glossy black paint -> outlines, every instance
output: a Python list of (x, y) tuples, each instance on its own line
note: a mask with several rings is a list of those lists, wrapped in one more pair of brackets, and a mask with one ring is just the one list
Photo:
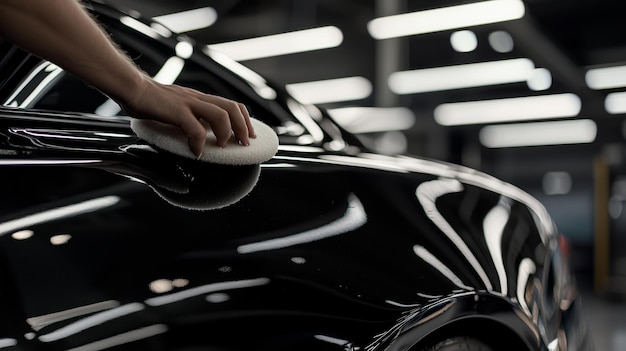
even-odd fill
[[(224, 92), (251, 103), (259, 118), (276, 128), (282, 144), (276, 157), (260, 166), (216, 166), (176, 157), (150, 146), (132, 134), (126, 117), (100, 117), (72, 107), (72, 99), (50, 102), (55, 93), (68, 88), (67, 82), (55, 81), (38, 107), (0, 109), (0, 211), (0, 310), (0, 349), (39, 350), (410, 350), (415, 351), (450, 336), (467, 335), (483, 339), (496, 348), (519, 350), (591, 349), (579, 311), (576, 287), (559, 249), (558, 232), (542, 205), (521, 190), (476, 171), (446, 163), (403, 156), (395, 157), (372, 154), (318, 110), (320, 116), (300, 115), (313, 109), (293, 102), (278, 89), (275, 100), (254, 95), (254, 85), (214, 64), (205, 54), (191, 59), (217, 77)], [(128, 35), (126, 43), (135, 42), (137, 33), (114, 24), (123, 14), (95, 2), (93, 7), (118, 35)], [(173, 40), (143, 39), (152, 52), (174, 47)]]

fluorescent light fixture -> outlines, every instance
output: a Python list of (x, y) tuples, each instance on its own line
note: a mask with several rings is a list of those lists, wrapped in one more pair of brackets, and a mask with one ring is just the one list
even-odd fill
[(142, 22), (132, 17), (128, 16), (120, 16), (120, 22), (125, 25), (147, 36), (152, 38), (157, 39), (162, 36), (162, 33), (149, 26)]
[(371, 20), (367, 26), (370, 35), (376, 39), (384, 39), (456, 29), (514, 20), (524, 17), (525, 13), (525, 7), (522, 0), (491, 0), (486, 1), (428, 10), (382, 17)]
[(157, 22), (154, 22), (150, 24), (150, 28), (163, 37), (168, 38), (172, 36), (173, 32), (169, 29), (161, 24)]
[(403, 107), (391, 107), (387, 108), (379, 107), (348, 107), (344, 108), (328, 109), (327, 111), (335, 121), (348, 131), (357, 134), (398, 130), (406, 130), (412, 127), (415, 123), (415, 115), (410, 109)]
[(206, 28), (214, 24), (217, 19), (217, 12), (211, 7), (205, 7), (201, 8), (195, 9), (169, 14), (155, 17), (153, 19), (166, 27), (176, 33), (182, 33), (196, 30)]
[(572, 178), (570, 173), (561, 171), (555, 171), (553, 172), (549, 172), (545, 174), (542, 179), (542, 184), (543, 190), (546, 195), (564, 195), (570, 193), (572, 186)]
[(514, 59), (458, 65), (398, 72), (394, 72), (389, 76), (388, 83), (391, 90), (397, 94), (407, 94), (428, 92), (503, 84), (521, 82), (525, 82), (532, 74), (535, 67), (533, 62), (525, 57)]
[(407, 136), (403, 132), (397, 131), (388, 131), (374, 136), (373, 141), (373, 146), (375, 150), (382, 154), (387, 155), (392, 155), (403, 154), (407, 152), (408, 146), (408, 141)]
[(488, 35), (488, 41), (493, 50), (499, 53), (507, 53), (512, 51), (514, 47), (514, 42), (512, 36), (507, 32), (502, 30), (498, 30), (493, 32)]
[(609, 67), (589, 69), (585, 74), (585, 81), (589, 88), (597, 90), (626, 87), (626, 66), (612, 66), (614, 67)]
[(462, 31), (457, 31), (451, 34), (450, 40), (451, 45), (455, 51), (460, 52), (469, 52), (473, 51), (477, 48), (478, 44), (478, 40), (474, 32), (469, 30), (460, 30)]
[(606, 95), (604, 106), (605, 104), (605, 109), (608, 113), (613, 114), (619, 114), (626, 113), (626, 92), (617, 92), (615, 93), (610, 93)]
[(174, 83), (182, 71), (184, 67), (185, 63), (184, 59), (174, 56), (168, 59), (161, 68), (158, 73), (154, 76), (154, 80), (162, 84), (169, 85)]
[(175, 49), (176, 55), (181, 58), (186, 59), (190, 58), (192, 55), (194, 50), (193, 45), (189, 42), (185, 41), (181, 41), (176, 44)]
[(548, 90), (552, 85), (552, 76), (551, 72), (547, 69), (543, 68), (536, 68), (531, 74), (527, 80), (527, 84), (530, 89), (534, 91), (541, 91)]
[(595, 122), (589, 119), (575, 120), (516, 124), (494, 125), (484, 127), (480, 132), (479, 137), (482, 144), (489, 148), (519, 147), (526, 146), (553, 145), (572, 144), (590, 143), (595, 140), (597, 133), (597, 126)]
[(308, 82), (288, 84), (286, 88), (289, 93), (299, 101), (303, 103), (317, 104), (343, 101), (358, 100), (369, 97), (373, 90), (371, 82), (367, 79), (363, 77), (348, 77), (346, 78), (340, 78)]
[(558, 118), (575, 117), (580, 113), (582, 104), (580, 99), (577, 95), (570, 93), (489, 100), (440, 104), (434, 111), (434, 117), (437, 123), (446, 126), (503, 122)]
[(343, 34), (339, 28), (331, 26), (317, 28), (304, 30), (272, 35), (229, 42), (209, 45), (209, 48), (222, 52), (233, 59), (239, 61), (249, 60), (282, 55), (311, 51), (335, 47), (339, 46), (343, 40)]

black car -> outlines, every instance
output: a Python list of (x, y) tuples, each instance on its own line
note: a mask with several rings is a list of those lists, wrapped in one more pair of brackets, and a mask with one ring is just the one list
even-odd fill
[(520, 189), (478, 171), (438, 161), (406, 156), (383, 156), (370, 151), (319, 108), (301, 104), (257, 74), (207, 48), (147, 20), (98, 2), (86, 3), (118, 43), (148, 73), (176, 83), (244, 102), (254, 116), (274, 129), (281, 140), (277, 155), (260, 165), (238, 166), (215, 165), (171, 155), (139, 139), (130, 127), (130, 120), (105, 96), (54, 65), (22, 51), (5, 40), (0, 49), (0, 350), (208, 350), (212, 351), (267, 350), (389, 351), (458, 350), (592, 350), (581, 311), (576, 285), (561, 247), (558, 231), (542, 204)]

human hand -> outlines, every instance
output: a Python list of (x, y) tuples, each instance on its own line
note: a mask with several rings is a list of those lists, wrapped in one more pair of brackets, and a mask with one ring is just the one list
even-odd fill
[(163, 85), (147, 77), (143, 81), (139, 91), (129, 101), (119, 103), (130, 116), (142, 119), (150, 119), (179, 127), (187, 137), (190, 150), (199, 158), (202, 153), (206, 140), (206, 128), (200, 121), (202, 121), (209, 125), (216, 137), (218, 146), (224, 147), (230, 138), (234, 136), (240, 144), (246, 146), (250, 144), (250, 138), (256, 137), (247, 108), (241, 103), (218, 96), (203, 93), (193, 89), (176, 85)]

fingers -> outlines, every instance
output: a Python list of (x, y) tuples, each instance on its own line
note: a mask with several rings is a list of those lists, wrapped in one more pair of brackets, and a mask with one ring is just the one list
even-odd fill
[(249, 117), (247, 109), (242, 110), (240, 104), (232, 101), (228, 101), (225, 106), (228, 113), (230, 125), (235, 137), (241, 145), (247, 146), (250, 144), (249, 137)]
[(229, 113), (224, 110), (220, 110), (218, 107), (218, 112), (211, 115), (209, 119), (209, 123), (213, 132), (216, 137), (216, 142), (219, 147), (224, 147), (232, 135), (232, 130), (231, 123), (229, 117)]
[(248, 136), (251, 138), (256, 138), (256, 134), (253, 127), (248, 110), (247, 109), (244, 104), (240, 103), (238, 103), (238, 107), (239, 107), (241, 112), (244, 117), (248, 131)]
[(205, 146), (207, 129), (200, 121), (206, 122), (211, 128), (216, 137), (218, 146), (224, 147), (233, 135), (241, 145), (250, 145), (250, 138), (256, 137), (248, 110), (243, 104), (215, 95), (205, 94), (196, 90), (176, 85), (163, 85), (147, 80), (147, 87), (141, 98), (128, 104), (121, 103), (134, 117), (152, 119), (179, 127), (187, 137), (189, 148), (196, 157), (200, 157)]
[(188, 116), (180, 125), (181, 129), (188, 139), (188, 145), (193, 154), (198, 158), (200, 158), (204, 149), (206, 141), (206, 134), (207, 132), (204, 126), (196, 119), (192, 116)]
[(198, 96), (206, 103), (194, 111), (197, 117), (210, 124), (211, 128), (217, 139), (218, 146), (224, 147), (233, 134), (240, 144), (245, 146), (250, 145), (250, 138), (256, 137), (247, 108), (243, 104), (217, 96), (207, 95), (202, 95)]

